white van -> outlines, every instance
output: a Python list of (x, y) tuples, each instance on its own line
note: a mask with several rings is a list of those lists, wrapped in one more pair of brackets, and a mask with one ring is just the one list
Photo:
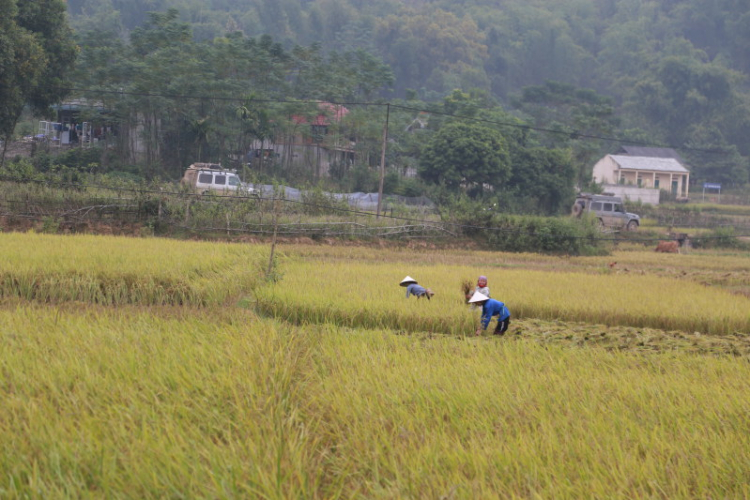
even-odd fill
[(254, 192), (253, 188), (241, 182), (239, 177), (234, 170), (230, 170), (224, 169), (220, 164), (202, 163), (194, 163), (186, 170), (181, 182), (192, 187), (201, 194), (211, 191), (215, 191), (221, 193), (229, 193), (246, 194)]

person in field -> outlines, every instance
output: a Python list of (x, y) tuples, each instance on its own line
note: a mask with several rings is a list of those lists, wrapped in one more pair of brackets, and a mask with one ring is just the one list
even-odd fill
[(488, 297), (491, 297), (487, 277), (482, 275), (483, 276), (479, 276), (475, 290), (475, 292), (478, 292)]
[(481, 327), (476, 330), (476, 335), (479, 335), (487, 329), (492, 317), (497, 316), (497, 325), (494, 332), (495, 335), (504, 335), (508, 328), (510, 323), (510, 312), (504, 303), (486, 296), (476, 291), (468, 303), (482, 305)]
[[(490, 291), (488, 285), (487, 277), (483, 275), (478, 277), (477, 284), (472, 292), (469, 288), (466, 294), (466, 301), (470, 300), (474, 293), (480, 293), (490, 298)], [(472, 304), (472, 308), (476, 308), (477, 306), (476, 304)]]
[(420, 286), (415, 279), (408, 276), (400, 282), (400, 286), (406, 287), (406, 298), (409, 298), (410, 295), (414, 295), (418, 299), (424, 296), (429, 300), (434, 296), (434, 292), (431, 291), (431, 289)]

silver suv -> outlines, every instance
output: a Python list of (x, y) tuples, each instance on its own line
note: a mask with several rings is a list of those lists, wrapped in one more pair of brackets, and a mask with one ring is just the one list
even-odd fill
[(640, 224), (640, 216), (636, 214), (626, 212), (621, 198), (616, 196), (582, 193), (577, 196), (576, 201), (572, 208), (572, 214), (578, 218), (584, 213), (593, 213), (597, 218), (600, 225), (604, 228), (624, 229), (629, 231), (633, 231), (637, 230)]

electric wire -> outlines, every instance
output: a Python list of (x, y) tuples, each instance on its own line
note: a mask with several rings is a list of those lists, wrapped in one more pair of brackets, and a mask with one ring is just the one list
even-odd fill
[[(696, 153), (715, 154), (725, 155), (729, 153), (720, 149), (709, 149), (670, 145), (656, 142), (644, 141), (625, 138), (591, 134), (574, 130), (558, 130), (526, 124), (480, 118), (474, 116), (460, 115), (432, 109), (427, 109), (386, 102), (354, 101), (325, 101), (335, 106), (360, 106), (369, 107), (373, 106), (390, 107), (407, 111), (448, 117), (456, 119), (533, 131), (548, 134), (563, 135), (575, 139), (598, 140), (600, 141), (649, 147), (665, 148)], [(55, 89), (73, 92), (109, 94), (115, 95), (145, 97), (153, 97), (184, 100), (210, 100), (235, 102), (248, 100), (244, 97), (230, 96), (152, 93), (115, 90), (89, 89), (73, 87), (54, 87)], [(319, 104), (321, 100), (304, 99), (298, 100), (259, 98), (251, 98), (251, 102), (263, 103), (312, 105)], [(102, 106), (89, 105), (93, 107), (101, 108)]]

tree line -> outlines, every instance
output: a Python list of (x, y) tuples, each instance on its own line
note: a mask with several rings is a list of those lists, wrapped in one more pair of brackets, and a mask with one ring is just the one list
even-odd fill
[[(544, 2), (505, 2), (502, 7), (467, 1), (459, 13), (450, 2), (263, 1), (234, 2), (231, 9), (205, 2), (149, 1), (149, 8), (167, 10), (145, 13), (143, 2), (71, 0), (67, 3), (75, 33), (68, 28), (58, 0), (3, 1), (14, 15), (1, 21), (19, 28), (1, 33), (16, 55), (5, 60), (15, 61), (17, 93), (2, 110), (14, 125), (26, 103), (40, 112), (66, 95), (86, 98), (93, 106), (89, 117), (116, 123), (119, 133), (116, 151), (101, 151), (100, 170), (130, 169), (143, 177), (177, 178), (192, 161), (240, 162), (251, 144), (263, 143), (283, 134), (295, 134), (304, 116), (308, 124), (318, 112), (316, 101), (346, 103), (351, 112), (322, 138), (307, 127), (303, 132), (312, 141), (348, 140), (356, 150), (355, 161), (332, 165), (330, 182), (340, 190), (376, 190), (386, 103), (394, 104), (388, 127), (386, 192), (409, 195), (429, 193), (438, 198), (461, 192), (475, 199), (490, 199), (510, 212), (559, 213), (566, 210), (576, 188), (586, 186), (594, 161), (619, 145), (612, 137), (647, 144), (685, 145), (693, 179), (739, 185), (748, 182), (748, 146), (742, 135), (750, 126), (742, 64), (732, 62), (743, 53), (737, 38), (731, 47), (720, 43), (736, 31), (715, 32), (713, 59), (699, 45), (709, 41), (676, 36), (669, 8), (636, 1), (583, 1), (561, 5)], [(271, 160), (250, 173), (259, 180), (275, 178), (321, 182), (316, 172)], [(45, 50), (66, 56), (41, 58), (38, 73), (25, 74), (22, 33), (32, 33), (36, 40), (49, 38)], [(710, 13), (729, 17), (741, 8), (730, 1)], [(664, 27), (663, 40), (648, 44), (653, 26)], [(417, 171), (416, 180), (402, 174)]]

